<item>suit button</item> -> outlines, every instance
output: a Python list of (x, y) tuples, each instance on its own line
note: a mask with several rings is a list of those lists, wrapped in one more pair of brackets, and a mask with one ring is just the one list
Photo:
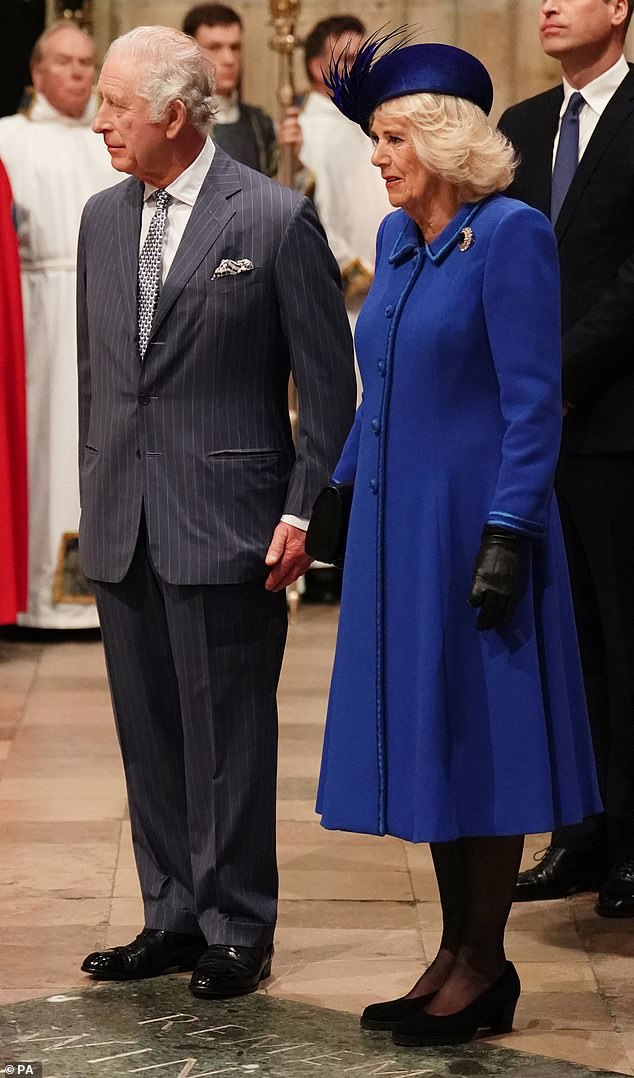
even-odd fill
[(390, 318), (393, 316), (394, 312), (394, 305), (390, 304), (388, 304), (385, 309), (385, 313), (386, 317)]
[(374, 418), (371, 422), (371, 427), (374, 433), (378, 436), (380, 432), (381, 428), (380, 420), (378, 418)]
[(378, 489), (378, 483), (376, 478), (371, 478), (369, 482), (369, 488), (372, 494), (376, 494)]
[(142, 458), (142, 454), (140, 450), (138, 448), (136, 451), (136, 458), (139, 460), (143, 459)]
[(140, 395), (138, 398), (138, 403), (144, 406), (149, 405), (151, 400), (150, 396), (146, 395)]

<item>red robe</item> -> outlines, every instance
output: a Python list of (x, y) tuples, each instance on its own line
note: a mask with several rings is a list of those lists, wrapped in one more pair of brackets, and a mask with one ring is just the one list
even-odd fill
[(24, 341), (17, 240), (12, 213), (12, 195), (5, 169), (0, 161), (0, 624), (13, 623), (18, 612), (26, 608), (28, 548), (26, 420)]

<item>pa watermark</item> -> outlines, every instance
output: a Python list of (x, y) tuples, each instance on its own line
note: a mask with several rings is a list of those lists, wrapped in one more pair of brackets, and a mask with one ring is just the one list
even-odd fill
[(9, 1078), (43, 1078), (42, 1063), (31, 1061), (19, 1061), (8, 1061), (1, 1065), (0, 1074)]

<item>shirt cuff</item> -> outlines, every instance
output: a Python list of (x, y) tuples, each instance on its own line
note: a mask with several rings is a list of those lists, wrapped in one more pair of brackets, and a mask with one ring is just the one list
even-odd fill
[(310, 521), (291, 515), (286, 514), (281, 516), (281, 522), (288, 524), (304, 531), (308, 530), (309, 522)]

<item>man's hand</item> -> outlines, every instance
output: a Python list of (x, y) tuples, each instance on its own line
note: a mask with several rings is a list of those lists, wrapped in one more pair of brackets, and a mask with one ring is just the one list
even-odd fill
[(287, 108), (282, 119), (278, 124), (276, 134), (278, 146), (291, 146), (295, 157), (298, 158), (302, 147), (302, 132), (298, 117), (300, 112), (299, 108), (293, 106)]
[(280, 521), (275, 530), (265, 560), (266, 565), (272, 568), (265, 582), (266, 589), (276, 592), (286, 588), (301, 576), (309, 567), (312, 560), (305, 552), (305, 543), (306, 531)]

